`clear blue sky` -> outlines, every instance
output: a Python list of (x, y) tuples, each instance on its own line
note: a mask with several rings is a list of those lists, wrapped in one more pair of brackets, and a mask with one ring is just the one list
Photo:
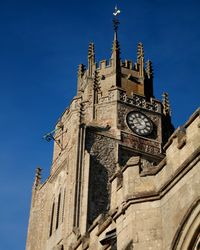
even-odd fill
[(48, 143), (43, 140), (42, 136), (53, 129), (56, 121), (75, 94), (77, 67), (79, 63), (87, 63), (87, 54), (88, 44), (91, 40), (95, 43), (97, 60), (108, 59), (111, 53), (111, 47), (113, 35), (112, 26), (112, 13), (116, 2), (122, 10), (119, 37), (123, 58), (136, 60), (136, 47), (138, 42), (143, 41), (146, 59), (153, 59), (155, 80), (154, 84), (155, 94), (158, 99), (165, 90), (169, 92), (173, 114), (173, 120), (176, 127), (184, 123), (199, 104), (200, 84), (199, 80), (200, 56), (200, 0), (125, 0), (121, 1), (107, 0), (95, 1), (90, 0), (80, 1), (25, 0), (0, 0), (0, 7), (0, 115), (1, 119), (0, 126), (1, 135), (0, 154), (1, 173), (0, 178), (0, 236), (1, 240), (0, 250), (20, 250), (25, 249), (25, 245), (32, 186), (34, 175), (35, 167), (39, 165), (43, 168), (44, 178), (48, 175), (52, 157), (52, 143)]

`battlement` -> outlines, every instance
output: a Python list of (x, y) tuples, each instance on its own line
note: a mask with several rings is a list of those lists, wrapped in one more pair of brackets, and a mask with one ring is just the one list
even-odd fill
[[(99, 70), (104, 69), (108, 67), (112, 67), (112, 59), (111, 59), (108, 61), (105, 59), (97, 63), (97, 68), (96, 66), (97, 70)], [(122, 59), (120, 62), (120, 66), (124, 68), (126, 68), (132, 70), (134, 69), (134, 65), (135, 65), (132, 60), (128, 60), (126, 59), (123, 63)]]
[(118, 40), (114, 40), (113, 45), (111, 58), (108, 60), (102, 60), (96, 64), (95, 55), (94, 44), (92, 43), (89, 44), (88, 55), (88, 64), (86, 68), (83, 64), (79, 64), (78, 75), (78, 81), (77, 94), (83, 96), (86, 100), (91, 93), (93, 89), (102, 93), (104, 97), (107, 94), (111, 87), (120, 87), (126, 92), (129, 97), (132, 93), (142, 95), (148, 99), (153, 98), (153, 72), (152, 65), (151, 61), (147, 61), (145, 67), (144, 56), (144, 52), (142, 43), (138, 43), (137, 54), (137, 60), (135, 63), (131, 60), (127, 60), (123, 61), (120, 58), (120, 48)]

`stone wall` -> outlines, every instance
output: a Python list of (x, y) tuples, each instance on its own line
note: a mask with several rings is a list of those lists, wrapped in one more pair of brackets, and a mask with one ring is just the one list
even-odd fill
[(90, 155), (90, 164), (89, 187), (89, 194), (88, 200), (89, 204), (88, 213), (88, 226), (90, 226), (94, 220), (99, 214), (107, 212), (109, 210), (110, 198), (110, 187), (109, 178), (114, 174), (116, 165), (116, 144), (115, 140), (106, 136), (102, 134), (98, 134), (90, 131), (88, 131), (86, 137), (86, 149)]
[[(157, 165), (150, 167), (147, 165), (145, 172), (141, 171), (141, 164), (145, 164), (141, 156), (132, 156), (126, 163), (124, 167), (118, 170), (111, 178), (111, 207), (105, 216), (98, 216), (89, 229), (86, 236), (84, 236), (74, 243), (72, 249), (110, 249), (111, 243), (106, 236), (116, 228), (117, 245), (117, 249), (122, 250), (135, 249), (139, 250), (143, 249), (162, 250), (193, 249), (193, 246), (198, 245), (198, 239), (200, 223), (198, 219), (200, 212), (200, 142), (200, 112), (198, 109), (184, 126), (186, 132), (184, 137), (179, 138), (180, 132), (180, 128), (176, 130), (166, 145), (166, 158)], [(123, 179), (119, 186), (119, 178)], [(184, 139), (184, 144), (179, 141)], [(107, 242), (106, 246), (102, 242)]]

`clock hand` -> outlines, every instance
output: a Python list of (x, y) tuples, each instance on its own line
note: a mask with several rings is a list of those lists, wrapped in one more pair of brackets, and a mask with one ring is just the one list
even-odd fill
[(142, 125), (139, 119), (137, 118), (136, 117), (137, 123), (137, 124)]

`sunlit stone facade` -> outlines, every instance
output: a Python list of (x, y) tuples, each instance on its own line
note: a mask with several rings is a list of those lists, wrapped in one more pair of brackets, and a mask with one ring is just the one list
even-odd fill
[(136, 62), (126, 60), (122, 62), (120, 58), (120, 48), (116, 33), (115, 33), (111, 57), (109, 61), (104, 60), (97, 64), (95, 60), (94, 44), (89, 44), (87, 69), (83, 64), (79, 65), (78, 76), (77, 93), (58, 121), (53, 135), (54, 141), (54, 148), (52, 165), (49, 177), (45, 182), (41, 184), (41, 169), (37, 170), (32, 192), (32, 198), (26, 250), (47, 250), (114, 249), (123, 250), (134, 249), (143, 250), (148, 249), (157, 250), (180, 249), (200, 249), (200, 161), (200, 110), (196, 111), (183, 126), (179, 127), (175, 132), (171, 123), (168, 95), (164, 93), (162, 101), (155, 99), (153, 93), (153, 76), (152, 63), (148, 60), (145, 65), (143, 47), (141, 43), (138, 44)]

